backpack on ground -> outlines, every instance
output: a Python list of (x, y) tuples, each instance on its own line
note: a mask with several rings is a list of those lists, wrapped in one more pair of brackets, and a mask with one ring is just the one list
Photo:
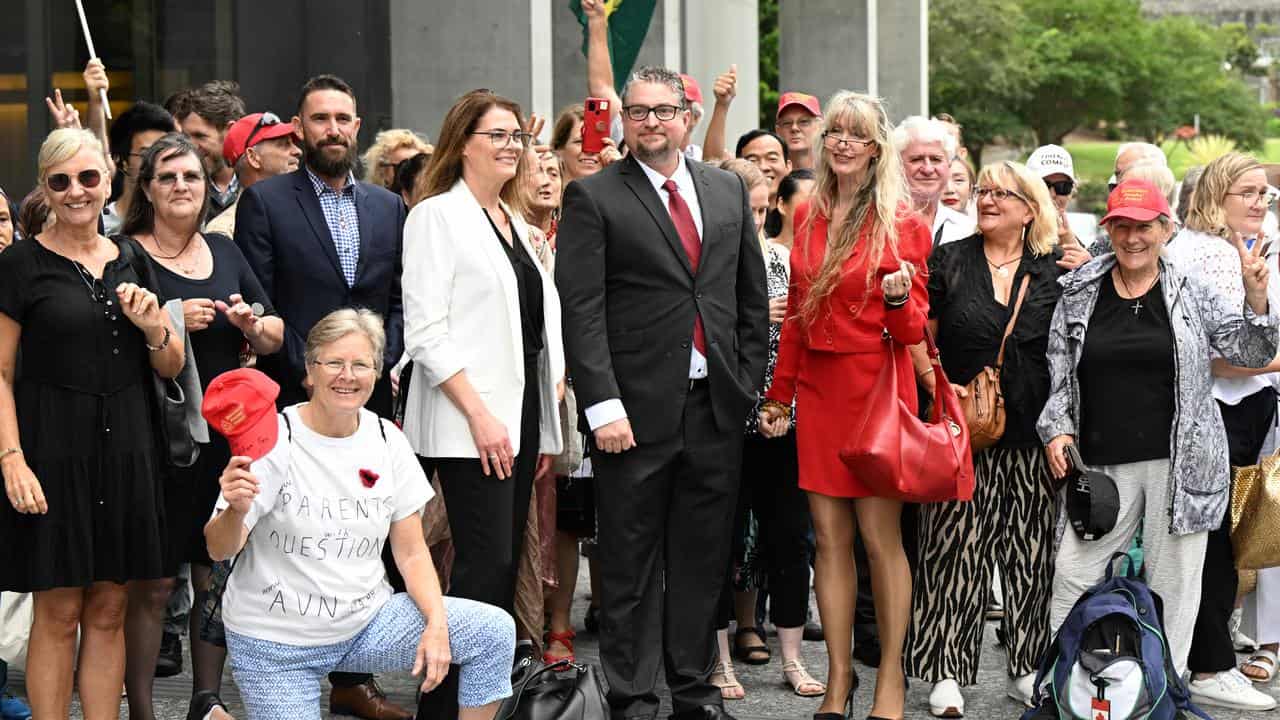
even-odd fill
[[(1117, 552), (1108, 564), (1105, 581), (1087, 590), (1076, 602), (1043, 658), (1035, 680), (1034, 707), (1023, 715), (1021, 720), (1175, 720), (1193, 715), (1207, 720), (1211, 717), (1191, 703), (1187, 687), (1174, 669), (1163, 629), (1163, 601), (1138, 578), (1131, 557)], [(1117, 557), (1127, 561), (1124, 575), (1112, 576)]]

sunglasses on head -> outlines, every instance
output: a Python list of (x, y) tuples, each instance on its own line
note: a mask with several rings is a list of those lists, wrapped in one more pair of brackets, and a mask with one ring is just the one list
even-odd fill
[(246, 139), (245, 144), (245, 148), (251, 147), (254, 139), (263, 128), (280, 124), (282, 121), (278, 116), (270, 112), (263, 112), (255, 126)]
[(1068, 196), (1073, 192), (1075, 185), (1074, 181), (1069, 179), (1067, 180), (1051, 181), (1045, 180), (1046, 186), (1055, 194), (1059, 196)]
[[(102, 172), (96, 169), (88, 169), (74, 175), (79, 184), (86, 189), (98, 187), (102, 178)], [(62, 192), (68, 190), (71, 185), (72, 176), (65, 173), (57, 173), (47, 176), (46, 183), (49, 189), (55, 192)]]

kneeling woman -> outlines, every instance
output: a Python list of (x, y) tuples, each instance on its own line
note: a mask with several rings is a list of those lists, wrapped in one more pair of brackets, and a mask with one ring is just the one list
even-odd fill
[[(382, 369), (384, 337), (381, 319), (371, 311), (346, 309), (326, 315), (308, 334), (305, 357), (312, 401), (286, 408), (278, 418), (274, 411), (275, 392), (262, 392), (265, 377), (253, 371), (234, 371), (213, 383), (205, 399), (206, 415), (215, 426), (241, 425), (230, 434), (234, 456), (220, 478), (221, 497), (205, 531), (211, 557), (217, 561), (241, 553), (222, 600), (230, 664), (250, 719), (320, 718), (320, 679), (330, 671), (370, 672), (407, 671), (424, 674), (423, 691), (436, 687), (453, 663), (460, 665), (460, 720), (489, 720), (511, 690), (509, 676), (514, 650), (514, 625), (509, 615), (493, 606), (443, 596), (423, 535), (420, 513), (433, 492), (403, 433), (363, 408)], [(409, 592), (393, 595), (380, 557), (387, 540)]]

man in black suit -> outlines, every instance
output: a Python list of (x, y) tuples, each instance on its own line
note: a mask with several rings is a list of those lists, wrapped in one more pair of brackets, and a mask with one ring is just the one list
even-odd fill
[(659, 706), (655, 687), (660, 663), (664, 665), (677, 720), (726, 719), (719, 690), (708, 681), (717, 657), (714, 619), (728, 564), (745, 420), (762, 381), (767, 351), (767, 306), (765, 268), (744, 184), (736, 175), (685, 159), (679, 149), (691, 123), (679, 74), (660, 68), (643, 68), (632, 76), (623, 94), (624, 135), (632, 156), (568, 187), (558, 237), (557, 283), (561, 292), (566, 355), (586, 430), (593, 436), (592, 461), (598, 484), (599, 564), (601, 571), (601, 655), (614, 719), (655, 718)]
[[(360, 126), (353, 89), (343, 80), (331, 75), (319, 75), (303, 85), (294, 132), (303, 139), (304, 162), (300, 170), (261, 181), (242, 191), (236, 212), (235, 239), (285, 323), (284, 348), (277, 354), (258, 358), (258, 367), (280, 384), (279, 407), (306, 401), (304, 352), (307, 333), (326, 314), (344, 307), (366, 307), (382, 315), (386, 337), (383, 372), (366, 407), (389, 419), (392, 409), (389, 372), (404, 350), (401, 284), (401, 253), (405, 208), (400, 197), (376, 185), (356, 181), (352, 173), (357, 157), (357, 136)], [(332, 673), (331, 710), (374, 720), (410, 720), (413, 714), (389, 702), (368, 674)], [(384, 558), (394, 588), (404, 588), (387, 548)]]

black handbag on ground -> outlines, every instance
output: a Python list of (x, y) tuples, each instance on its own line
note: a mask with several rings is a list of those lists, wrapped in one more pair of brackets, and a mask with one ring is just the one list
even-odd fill
[(592, 666), (563, 660), (523, 674), (523, 678), (513, 686), (513, 695), (502, 702), (495, 717), (499, 720), (610, 720), (610, 711), (602, 685)]

